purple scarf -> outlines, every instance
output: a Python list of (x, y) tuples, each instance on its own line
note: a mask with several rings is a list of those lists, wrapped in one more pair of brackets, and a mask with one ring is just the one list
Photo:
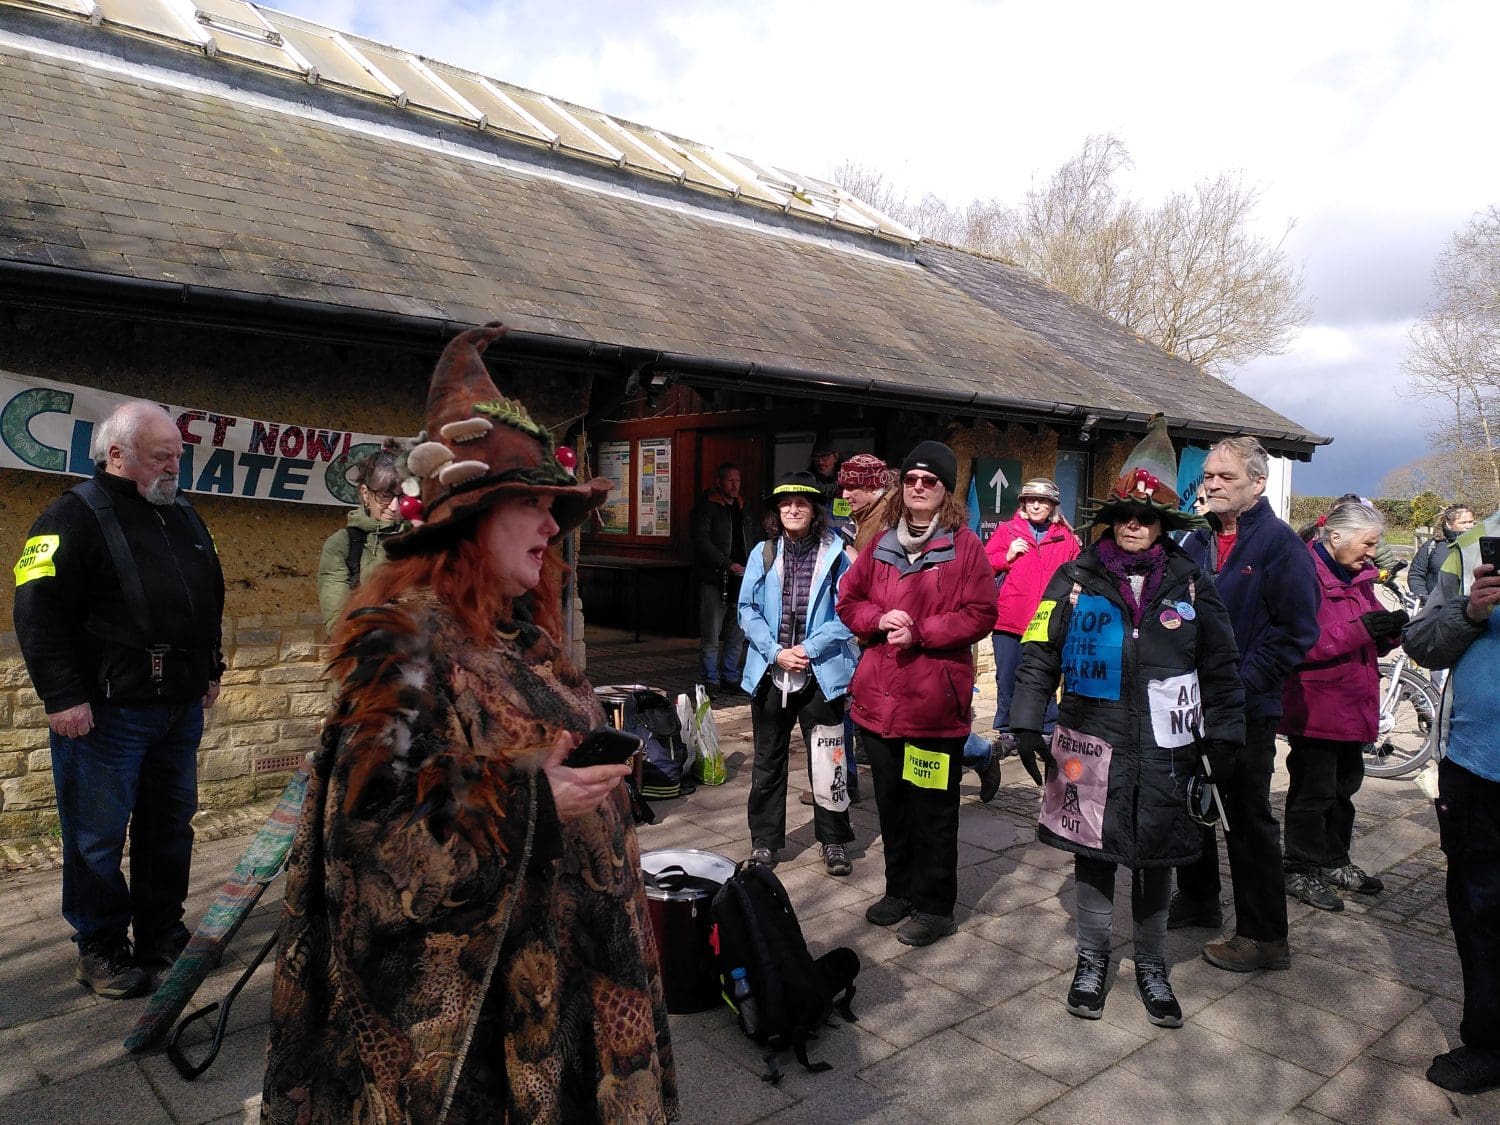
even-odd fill
[[(1160, 588), (1165, 573), (1167, 558), (1163, 544), (1159, 541), (1143, 552), (1132, 554), (1124, 551), (1111, 536), (1105, 536), (1096, 544), (1095, 551), (1102, 566), (1114, 581), (1127, 606), (1131, 611), (1134, 625), (1139, 626), (1146, 605), (1150, 603)], [(1129, 578), (1144, 575), (1140, 599), (1136, 597)]]

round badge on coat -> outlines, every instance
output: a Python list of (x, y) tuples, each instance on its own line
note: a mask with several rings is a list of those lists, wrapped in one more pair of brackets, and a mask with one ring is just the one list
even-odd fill
[(1184, 601), (1176, 603), (1175, 609), (1182, 619), (1188, 621), (1194, 621), (1196, 614), (1194, 606), (1190, 602)]
[(1167, 608), (1161, 611), (1159, 618), (1161, 625), (1168, 630), (1175, 630), (1181, 626), (1183, 619), (1175, 609)]

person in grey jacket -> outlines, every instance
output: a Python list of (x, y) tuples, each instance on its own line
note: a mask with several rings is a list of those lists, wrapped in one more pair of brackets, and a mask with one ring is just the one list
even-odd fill
[(388, 450), (380, 450), (358, 461), (347, 473), (347, 480), (357, 487), (361, 507), (349, 511), (345, 526), (328, 537), (321, 551), (317, 576), (320, 608), (328, 631), (332, 631), (351, 592), (378, 566), (385, 561), (385, 540), (409, 527), (398, 515), (400, 472), (396, 455)]
[[(1477, 546), (1465, 547), (1455, 546), (1424, 612), (1406, 628), (1402, 642), (1409, 656), (1430, 669), (1451, 669), (1444, 691), (1439, 723), (1440, 750), (1436, 807), (1442, 848), (1448, 860), (1447, 900), (1464, 983), (1463, 1017), (1459, 1027), (1460, 1046), (1435, 1057), (1425, 1076), (1443, 1089), (1470, 1095), (1500, 1087), (1500, 737), (1500, 677), (1494, 673), (1500, 662), (1500, 576), (1491, 565), (1476, 566)], [(1500, 519), (1491, 516), (1488, 534), (1500, 534)]]
[(1476, 518), (1473, 511), (1468, 505), (1454, 504), (1444, 509), (1439, 518), (1438, 533), (1418, 547), (1408, 570), (1407, 583), (1412, 593), (1424, 598), (1431, 596), (1438, 586), (1439, 576), (1456, 539), (1473, 527)]

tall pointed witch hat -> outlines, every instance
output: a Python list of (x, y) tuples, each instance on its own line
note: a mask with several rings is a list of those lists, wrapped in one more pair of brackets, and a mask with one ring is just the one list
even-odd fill
[(1146, 506), (1157, 512), (1166, 531), (1194, 529), (1209, 526), (1201, 516), (1178, 509), (1180, 500), (1176, 487), (1177, 456), (1170, 439), (1165, 416), (1159, 412), (1150, 417), (1146, 434), (1126, 459), (1120, 474), (1106, 498), (1092, 502), (1096, 507), (1089, 522), (1108, 525), (1122, 512)]
[(560, 529), (553, 542), (577, 527), (604, 499), (611, 482), (599, 477), (580, 484), (569, 465), (559, 459), (550, 432), (532, 419), (521, 401), (500, 395), (481, 357), (486, 348), (508, 330), (498, 321), (462, 333), (451, 341), (440, 357), (429, 387), (424, 436), (406, 455), (406, 467), (412, 478), (402, 488), (410, 496), (414, 487), (420, 500), (420, 513), (408, 502), (402, 511), (413, 523), (412, 529), (385, 541), (387, 554), (396, 559), (431, 549), (463, 523), (505, 497), (518, 494), (553, 495), (552, 514)]

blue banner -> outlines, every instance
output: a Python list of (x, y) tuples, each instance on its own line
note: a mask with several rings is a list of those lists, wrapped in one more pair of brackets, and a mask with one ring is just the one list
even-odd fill
[(1193, 511), (1193, 502), (1197, 492), (1203, 481), (1203, 470), (1208, 450), (1200, 447), (1184, 446), (1179, 456), (1177, 483), (1177, 490), (1180, 500), (1179, 508), (1183, 511)]

